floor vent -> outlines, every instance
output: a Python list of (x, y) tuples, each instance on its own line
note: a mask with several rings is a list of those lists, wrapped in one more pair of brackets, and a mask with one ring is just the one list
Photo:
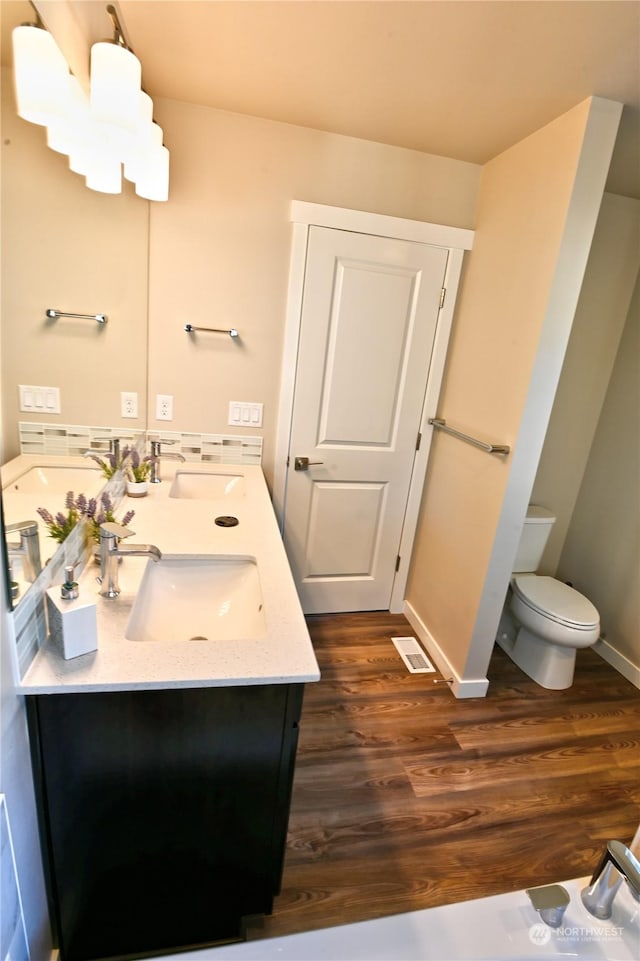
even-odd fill
[(418, 642), (414, 637), (392, 637), (391, 639), (407, 668), (412, 673), (431, 673), (435, 672), (435, 668), (427, 657), (424, 651)]

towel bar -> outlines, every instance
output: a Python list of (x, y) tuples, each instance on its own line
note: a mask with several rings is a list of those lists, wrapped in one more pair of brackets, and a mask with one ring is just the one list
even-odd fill
[(510, 452), (510, 447), (506, 445), (493, 444), (484, 442), (454, 429), (448, 426), (445, 420), (440, 418), (430, 418), (428, 422), (432, 426), (460, 439), (489, 453), (505, 455)]

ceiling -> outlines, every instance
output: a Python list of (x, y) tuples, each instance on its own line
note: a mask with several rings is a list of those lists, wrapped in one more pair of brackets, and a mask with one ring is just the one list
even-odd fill
[[(640, 0), (409, 0), (119, 0), (116, 5), (128, 41), (143, 63), (143, 85), (150, 94), (314, 128), (482, 164), (592, 94), (626, 104), (607, 189), (640, 198)], [(105, 0), (68, 0), (83, 29), (92, 41), (111, 35)], [(46, 6), (60, 6), (60, 2), (38, 2), (46, 23)], [(2, 0), (3, 9), (20, 5)]]

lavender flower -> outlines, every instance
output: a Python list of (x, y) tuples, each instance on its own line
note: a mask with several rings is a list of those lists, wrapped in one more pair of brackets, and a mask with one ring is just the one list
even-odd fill
[[(101, 524), (107, 522), (117, 522), (113, 510), (113, 503), (108, 493), (104, 492), (100, 497), (100, 506), (94, 497), (88, 500), (84, 494), (79, 494), (76, 499), (70, 490), (66, 495), (65, 502), (66, 514), (62, 511), (58, 511), (54, 517), (46, 508), (37, 508), (37, 513), (45, 524), (51, 537), (60, 542), (64, 541), (82, 517), (86, 517), (90, 534), (95, 541), (99, 541)], [(125, 527), (134, 516), (134, 511), (128, 511), (121, 522)]]
[(48, 510), (44, 508), (37, 508), (37, 512), (47, 526), (51, 526), (55, 523), (54, 518)]
[(61, 511), (56, 512), (55, 518), (46, 508), (37, 508), (37, 512), (47, 527), (50, 536), (59, 542), (64, 541), (79, 520), (81, 513), (75, 500), (73, 492), (70, 491), (66, 493), (65, 502), (66, 514)]

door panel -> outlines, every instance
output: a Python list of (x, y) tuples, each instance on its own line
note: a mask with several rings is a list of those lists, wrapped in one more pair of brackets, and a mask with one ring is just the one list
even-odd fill
[[(305, 613), (388, 608), (391, 594), (447, 260), (447, 249), (326, 228), (310, 227), (305, 277), (285, 510), (285, 543)], [(295, 456), (309, 457), (307, 470), (294, 470)]]
[[(307, 566), (302, 575), (307, 582), (314, 577), (371, 577), (375, 568), (375, 557), (379, 539), (380, 519), (384, 514), (385, 484), (328, 483), (318, 482), (312, 485), (309, 528), (305, 558)], [(356, 538), (349, 536), (355, 523), (360, 535)]]
[[(398, 406), (407, 338), (413, 318), (415, 277), (411, 271), (384, 269), (384, 265), (336, 262), (336, 282), (328, 333), (329, 340), (321, 403), (321, 414), (318, 444), (325, 443), (391, 447), (397, 426)], [(367, 370), (367, 378), (354, 386), (354, 371)], [(371, 317), (376, 317), (376, 324), (372, 326)]]

